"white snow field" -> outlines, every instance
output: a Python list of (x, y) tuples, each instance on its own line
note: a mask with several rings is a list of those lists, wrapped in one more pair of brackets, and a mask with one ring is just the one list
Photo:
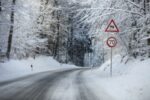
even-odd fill
[[(124, 58), (127, 59), (122, 61), (124, 62), (121, 62), (121, 56), (118, 55), (113, 58), (113, 75), (114, 76), (110, 77), (110, 66), (109, 68), (110, 61), (108, 61), (100, 67), (100, 68), (89, 71), (84, 74), (85, 76), (85, 80), (88, 82), (85, 82), (93, 91), (94, 92), (99, 95), (102, 99), (106, 100), (108, 99), (105, 99), (108, 95), (113, 98), (110, 100), (150, 100), (150, 94), (149, 96), (150, 90), (150, 59), (142, 61), (140, 59), (136, 60), (134, 59), (130, 59), (125, 65), (125, 61), (128, 59)], [(107, 94), (107, 95), (104, 94), (108, 93)]]
[[(42, 75), (41, 77), (45, 76), (42, 80), (37, 78), (39, 83), (37, 88), (29, 84), (30, 88), (38, 89), (42, 88), (43, 89), (44, 88), (45, 92), (46, 97), (42, 100), (49, 100), (53, 99), (60, 100), (150, 100), (150, 94), (149, 96), (150, 90), (150, 59), (145, 60), (141, 61), (140, 59), (130, 59), (126, 64), (125, 62), (127, 61), (127, 57), (122, 60), (120, 55), (117, 55), (113, 57), (113, 75), (111, 78), (110, 73), (110, 61), (105, 62), (100, 68), (94, 69), (81, 69), (77, 70), (75, 65), (62, 65), (50, 57), (46, 57), (42, 56), (35, 59), (35, 60), (31, 58), (24, 60), (12, 60), (8, 62), (0, 64), (0, 81), (3, 81), (35, 73), (45, 71), (58, 69), (62, 68), (62, 69), (66, 68), (68, 70), (57, 73), (51, 75), (51, 74), (46, 72), (38, 75)], [(28, 79), (22, 79), (22, 81), (30, 80), (29, 82), (35, 81), (36, 84), (38, 82), (34, 80), (35, 76), (30, 76), (32, 77)], [(33, 91), (28, 91), (28, 89), (26, 90), (22, 90), (25, 91), (21, 94), (26, 96), (26, 93), (35, 92)], [(14, 85), (17, 87), (19, 86), (14, 84), (19, 84), (19, 81), (12, 83), (11, 82), (9, 86)], [(34, 69), (32, 72), (30, 67), (32, 63)], [(12, 91), (6, 91), (5, 95), (1, 95), (3, 98), (6, 94)], [(45, 88), (43, 87), (43, 84), (48, 84), (45, 86), (49, 86)], [(69, 72), (68, 68), (73, 68)], [(8, 87), (6, 84), (6, 89), (11, 87)], [(48, 89), (47, 93), (45, 89)], [(40, 96), (38, 95), (35, 93), (36, 96)], [(30, 97), (29, 95), (30, 99), (33, 99)], [(2, 90), (0, 91), (3, 91), (3, 87)], [(20, 81), (22, 84), (21, 80)], [(22, 97), (17, 97), (20, 98)], [(18, 100), (20, 99), (15, 99)]]
[[(17, 78), (28, 75), (33, 74), (40, 72), (42, 72), (52, 70), (60, 69), (69, 68), (73, 68), (77, 66), (71, 65), (61, 64), (55, 60), (51, 57), (44, 56), (40, 56), (34, 59), (32, 58), (30, 58), (23, 60), (11, 60), (7, 62), (3, 63), (0, 63), (0, 81), (4, 81), (12, 79)], [(31, 65), (33, 66), (33, 70), (31, 69)]]

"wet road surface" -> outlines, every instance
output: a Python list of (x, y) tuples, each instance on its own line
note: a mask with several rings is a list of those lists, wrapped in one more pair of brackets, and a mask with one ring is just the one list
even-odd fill
[(75, 68), (73, 69), (69, 69), (53, 71), (49, 71), (36, 74), (13, 80), (5, 82), (1, 82), (0, 85), (0, 100), (102, 100), (96, 96), (88, 87), (85, 82), (84, 79), (83, 75), (81, 74), (85, 73), (83, 72), (90, 69)]

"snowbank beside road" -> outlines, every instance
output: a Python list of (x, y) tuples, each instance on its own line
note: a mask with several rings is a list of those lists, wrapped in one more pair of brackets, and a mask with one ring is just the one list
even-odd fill
[(138, 58), (137, 60), (133, 59), (129, 60), (127, 64), (125, 64), (125, 59), (122, 63), (121, 60), (121, 56), (118, 55), (114, 57), (113, 62), (113, 75), (114, 76), (110, 77), (110, 61), (108, 61), (104, 64), (101, 67), (101, 68), (94, 70), (92, 72), (90, 71), (85, 74), (85, 78), (86, 76), (90, 76), (86, 78), (87, 82), (89, 79), (91, 82), (87, 84), (95, 91), (92, 92), (101, 93), (102, 91), (106, 94), (112, 97), (112, 100), (150, 100), (150, 94), (149, 96), (150, 90), (150, 59), (149, 59), (142, 61), (141, 62)]
[[(51, 57), (41, 56), (37, 57), (36, 59), (30, 58), (29, 58), (25, 60), (11, 60), (7, 62), (3, 63), (0, 63), (0, 81), (3, 81), (16, 78), (21, 77), (27, 75), (33, 74), (38, 72), (42, 72), (45, 71), (59, 69), (64, 68), (68, 68), (77, 67), (73, 65), (71, 65), (61, 64), (55, 60)], [(33, 70), (32, 72), (31, 65), (33, 66)]]

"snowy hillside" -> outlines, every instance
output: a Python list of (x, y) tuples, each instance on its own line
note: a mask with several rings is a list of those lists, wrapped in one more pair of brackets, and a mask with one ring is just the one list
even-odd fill
[[(113, 75), (114, 76), (110, 77), (110, 66), (109, 68), (110, 61), (108, 61), (99, 68), (91, 71), (89, 71), (85, 74), (86, 78), (87, 76), (86, 81), (91, 81), (88, 85), (95, 91), (93, 92), (97, 92), (102, 93), (100, 92), (107, 93), (106, 97), (109, 94), (113, 99), (111, 100), (149, 100), (150, 96), (149, 94), (150, 92), (150, 82), (149, 77), (150, 79), (150, 72), (149, 74), (150, 68), (150, 59), (149, 59), (142, 61), (140, 59), (134, 60), (136, 59), (131, 59), (125, 64), (126, 59), (125, 58), (123, 62), (121, 62), (121, 56), (118, 55), (113, 58)], [(101, 96), (101, 93), (100, 96), (105, 98), (105, 95)], [(90, 84), (94, 84), (95, 85), (90, 85)], [(105, 91), (102, 91), (103, 90)]]
[[(36, 73), (41, 72), (52, 70), (59, 69), (70, 68), (77, 67), (73, 65), (71, 65), (61, 64), (52, 58), (52, 57), (41, 56), (34, 59), (32, 58), (30, 58), (23, 60), (11, 60), (7, 62), (3, 63), (0, 63), (0, 81), (3, 81), (16, 78), (23, 76), (32, 74)], [(33, 66), (33, 70), (32, 68)]]

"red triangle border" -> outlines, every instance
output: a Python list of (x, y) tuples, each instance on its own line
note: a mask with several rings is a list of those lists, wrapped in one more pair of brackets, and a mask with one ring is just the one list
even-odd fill
[[(112, 19), (106, 29), (105, 32), (119, 32), (119, 29), (116, 24), (114, 20)], [(112, 22), (115, 26), (117, 30), (112, 31), (114, 30), (108, 30), (108, 29), (111, 24)]]

